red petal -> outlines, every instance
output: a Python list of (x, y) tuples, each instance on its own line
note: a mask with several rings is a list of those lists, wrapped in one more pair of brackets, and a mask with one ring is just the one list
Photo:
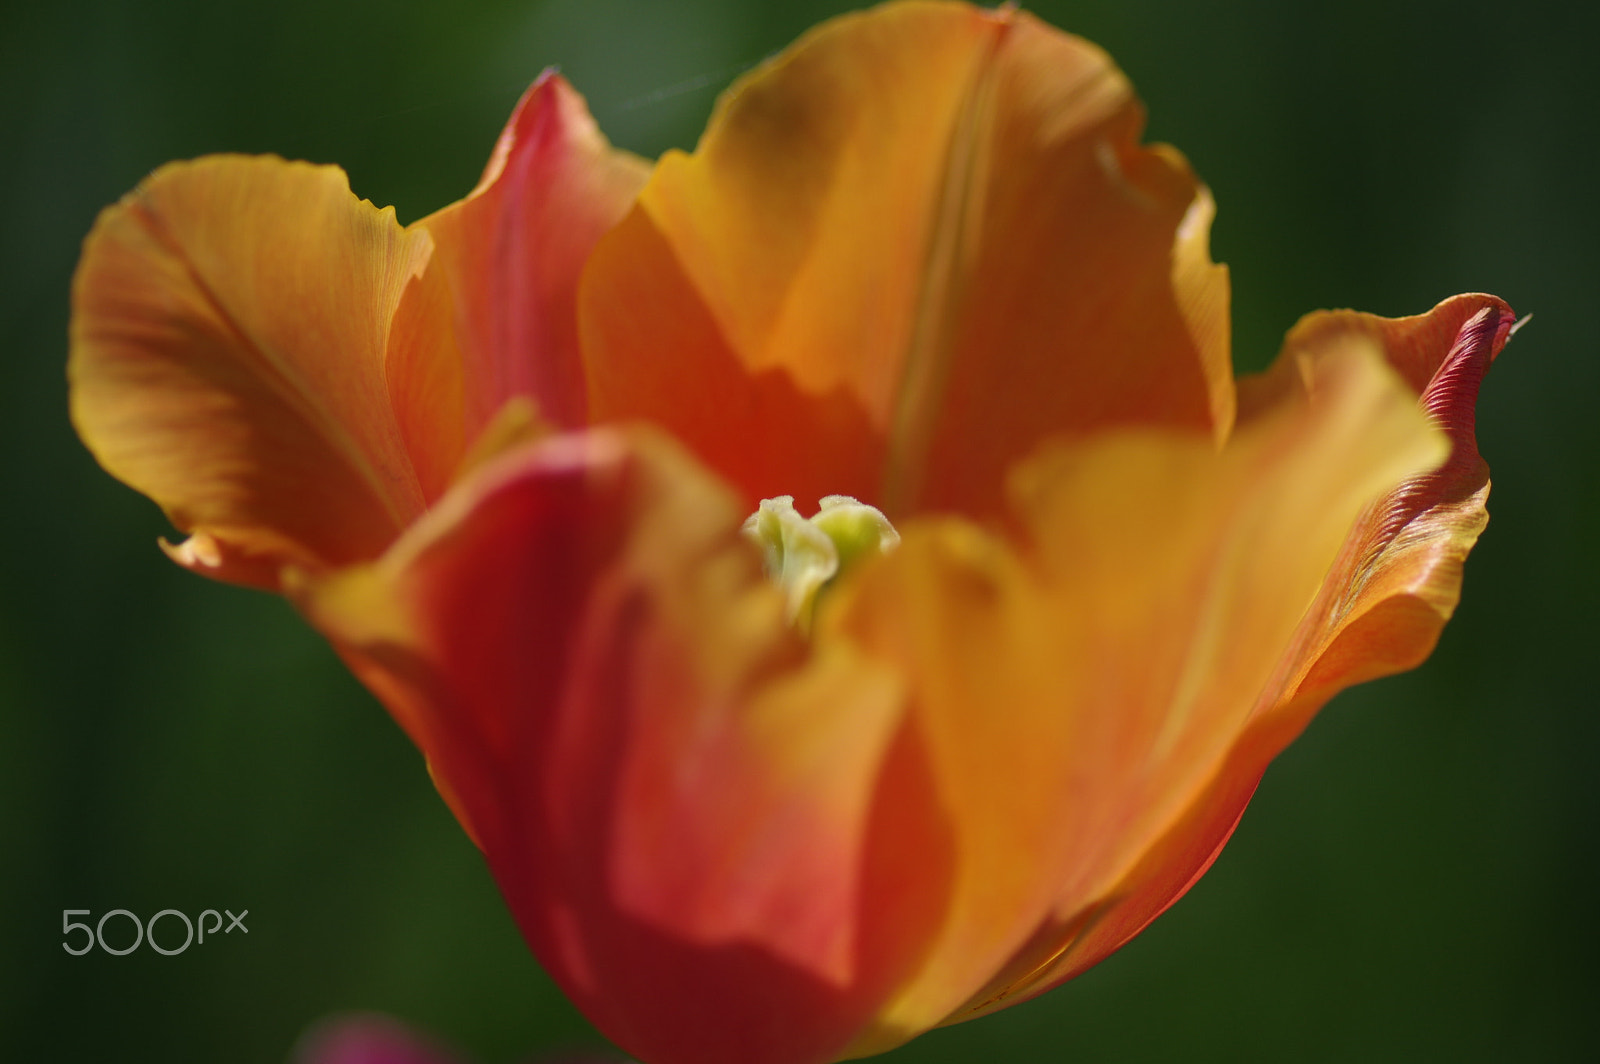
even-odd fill
[(611, 148), (590, 118), (582, 98), (558, 75), (546, 72), (523, 96), (504, 130), (478, 187), (467, 198), (416, 223), (436, 237), (435, 268), (445, 273), (455, 306), (456, 329), (464, 359), (467, 440), (472, 440), (508, 398), (519, 395), (533, 399), (543, 419), (560, 428), (579, 427), (587, 422), (588, 405), (578, 341), (575, 302), (580, 273), (597, 240), (623, 216), (650, 171), (645, 161)]
[(512, 909), (544, 965), (603, 1031), (632, 1053), (659, 1064), (786, 1064), (831, 1059), (870, 1016), (918, 939), (906, 915), (859, 903), (871, 883), (905, 875), (867, 854), (881, 769), (899, 763), (894, 745), (901, 701), (894, 676), (843, 647), (810, 648), (785, 623), (781, 594), (761, 576), (758, 555), (737, 531), (744, 512), (717, 483), (664, 438), (598, 431), (549, 439), (493, 459), (450, 493), (378, 563), (294, 584), (296, 600), (425, 751), (439, 788), (485, 853)]

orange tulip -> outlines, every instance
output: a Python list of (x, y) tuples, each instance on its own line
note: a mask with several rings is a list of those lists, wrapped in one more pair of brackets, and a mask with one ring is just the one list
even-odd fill
[[(647, 1064), (806, 1064), (868, 1054), (1038, 994), (1105, 958), (1175, 901), (1215, 859), (1268, 763), (1335, 691), (1425, 659), (1457, 600), (1463, 560), (1484, 524), (1488, 477), (1472, 436), (1475, 392), (1513, 323), (1498, 298), (1460, 295), (1413, 319), (1321, 312), (1294, 327), (1273, 370), (1236, 382), (1230, 371), (1227, 275), (1206, 250), (1213, 203), (1175, 150), (1141, 145), (1142, 109), (1103, 53), (1013, 10), (906, 1), (827, 23), (727, 92), (695, 154), (669, 153), (653, 170), (605, 145), (567, 85), (546, 75), (519, 105), (477, 190), (409, 228), (349, 193), (341, 171), (272, 159), (212, 158), (164, 167), (98, 221), (75, 279), (71, 369), (74, 423), (107, 470), (157, 500), (189, 539), (168, 552), (192, 570), (287, 593), (423, 749), (440, 792), (478, 843), (536, 955), (603, 1031)], [(877, 505), (897, 531), (858, 550), (766, 499), (839, 493)], [(768, 567), (783, 571), (802, 539), (825, 559), (799, 598), (773, 585), (740, 523), (759, 507)]]

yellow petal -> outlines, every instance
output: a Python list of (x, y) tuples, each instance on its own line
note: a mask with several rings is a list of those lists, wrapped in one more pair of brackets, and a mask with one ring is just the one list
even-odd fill
[(803, 485), (820, 476), (823, 493), (846, 492), (901, 512), (924, 505), (986, 512), (999, 508), (1004, 470), (1047, 435), (1136, 422), (1191, 426), (1225, 436), (1233, 412), (1226, 334), (1226, 276), (1204, 252), (1210, 202), (1175, 151), (1138, 147), (1143, 115), (1126, 81), (1099, 50), (1009, 8), (992, 12), (955, 4), (906, 2), (831, 21), (724, 96), (694, 156), (666, 155), (629, 220), (600, 243), (580, 296), (592, 405), (597, 417), (647, 417), (666, 425), (754, 498), (809, 493)]
[(73, 423), (107, 471), (161, 503), (177, 528), (196, 534), (190, 546), (173, 552), (184, 564), (222, 577), (273, 586), (279, 565), (329, 566), (377, 556), (422, 507), (423, 493), (390, 406), (385, 364), (391, 319), (403, 291), (428, 260), (430, 238), (401, 230), (391, 212), (354, 199), (341, 170), (275, 159), (222, 156), (164, 166), (120, 203), (104, 211), (87, 241), (74, 283), (69, 370)]
[(1487, 476), (1472, 436), (1472, 410), (1480, 378), (1507, 338), (1513, 315), (1501, 301), (1489, 296), (1459, 296), (1417, 317), (1393, 320), (1350, 312), (1314, 313), (1291, 332), (1279, 363), (1266, 375), (1241, 381), (1242, 441), (1259, 435), (1267, 422), (1299, 403), (1325, 404), (1342, 389), (1350, 361), (1380, 350), (1434, 427), (1448, 439), (1450, 456), (1443, 464), (1407, 478), (1358, 514), (1330, 568), (1226, 755), (1172, 823), (1096, 901), (1059, 909), (1037, 927), (1029, 941), (992, 981), (951, 1017), (950, 1023), (1025, 1000), (1091, 967), (1133, 937), (1188, 889), (1210, 865), (1237, 823), (1267, 765), (1294, 738), (1329, 697), (1344, 686), (1413, 666), (1426, 656), (1457, 599), (1462, 561), (1483, 523)]
[(866, 572), (841, 610), (824, 619), (914, 678), (912, 719), (927, 748), (931, 774), (956, 836), (956, 881), (944, 924), (919, 970), (854, 1050), (879, 1051), (928, 1027), (986, 1005), (1066, 946), (1037, 932), (1082, 926), (1114, 886), (1189, 809), (1227, 758), (1356, 516), (1382, 491), (1443, 459), (1443, 442), (1374, 351), (1342, 352), (1316, 402), (1288, 402), (1241, 433), (1219, 454), (1208, 437), (1149, 431), (1115, 432), (1089, 442), (1054, 444), (1019, 470), (1012, 485), (1022, 546), (1017, 549), (960, 521), (912, 524), (898, 552)]

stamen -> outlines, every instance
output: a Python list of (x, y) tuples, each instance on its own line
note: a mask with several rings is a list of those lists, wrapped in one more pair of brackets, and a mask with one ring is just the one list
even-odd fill
[(818, 594), (840, 575), (864, 559), (894, 550), (901, 538), (882, 512), (849, 496), (835, 495), (821, 499), (819, 512), (810, 519), (802, 518), (794, 508), (792, 495), (762, 500), (757, 511), (744, 521), (743, 532), (762, 549), (765, 572), (785, 592), (789, 620), (803, 632), (809, 632)]

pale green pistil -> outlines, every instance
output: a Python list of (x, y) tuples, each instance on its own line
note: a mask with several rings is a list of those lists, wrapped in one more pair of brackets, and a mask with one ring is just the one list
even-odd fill
[(821, 499), (819, 512), (809, 519), (801, 517), (794, 507), (792, 495), (765, 499), (743, 525), (743, 531), (762, 549), (766, 574), (785, 592), (790, 622), (808, 632), (817, 596), (824, 587), (863, 559), (891, 551), (901, 538), (882, 512), (849, 496), (835, 495)]

